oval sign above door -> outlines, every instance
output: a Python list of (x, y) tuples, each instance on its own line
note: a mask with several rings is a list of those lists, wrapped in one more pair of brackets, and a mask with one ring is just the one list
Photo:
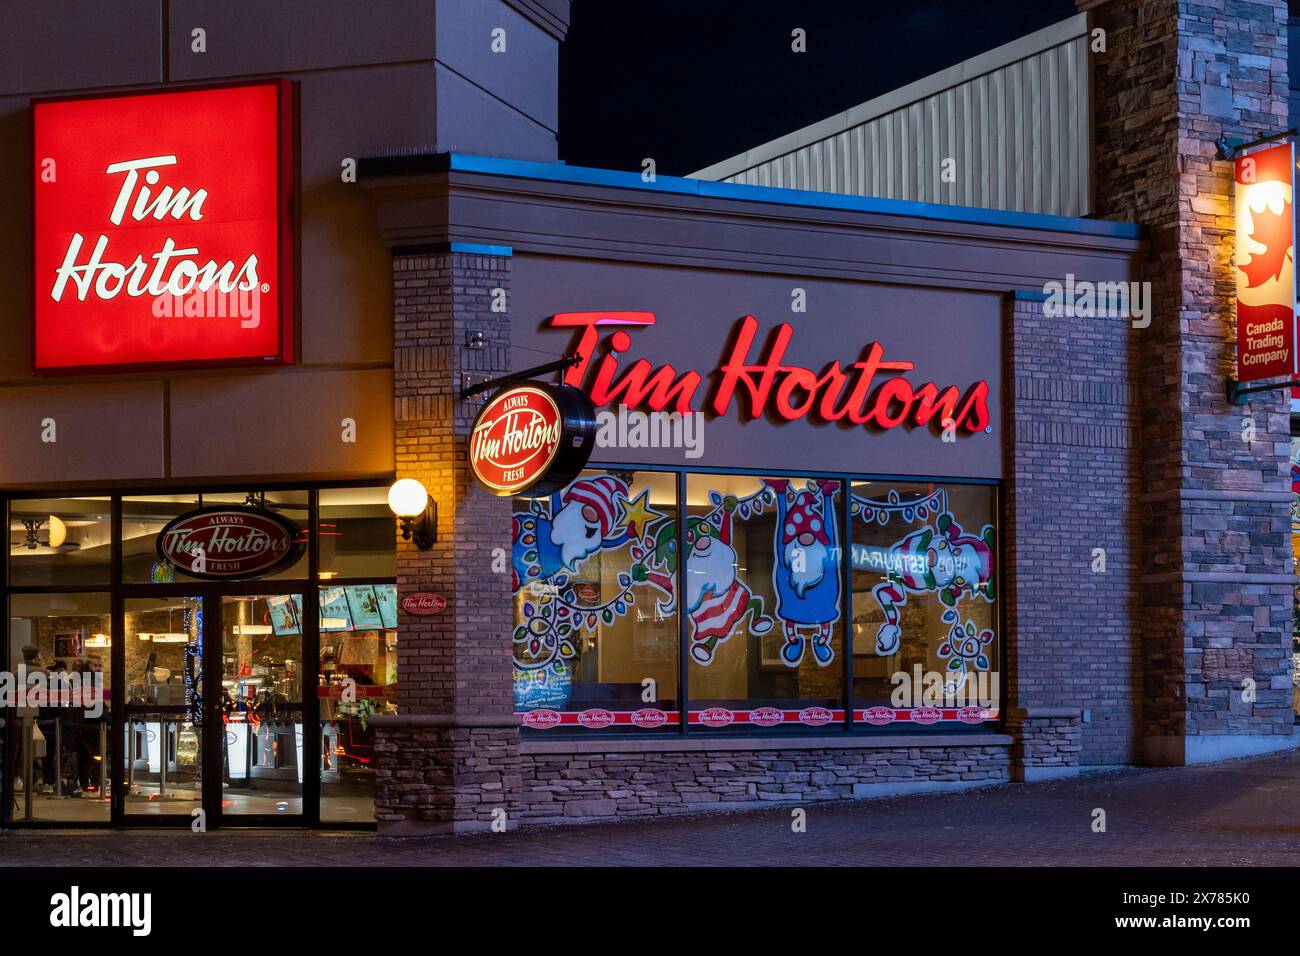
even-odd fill
[(261, 577), (296, 562), (302, 555), (305, 538), (292, 521), (271, 511), (247, 506), (223, 505), (202, 508), (182, 514), (167, 524), (158, 534), (156, 549), (160, 559), (172, 565), (183, 574), (205, 579), (228, 580)]

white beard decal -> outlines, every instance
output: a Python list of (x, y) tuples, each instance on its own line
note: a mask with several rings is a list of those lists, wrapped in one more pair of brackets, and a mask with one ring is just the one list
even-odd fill
[(698, 607), (703, 597), (708, 594), (720, 595), (726, 592), (736, 580), (735, 550), (714, 537), (710, 542), (707, 551), (694, 550), (687, 561), (686, 600), (686, 609), (691, 612)]
[(798, 597), (803, 598), (808, 589), (817, 585), (823, 579), (828, 562), (828, 547), (816, 539), (810, 545), (801, 545), (796, 538), (786, 545), (783, 556), (783, 564), (788, 569), (792, 588)]

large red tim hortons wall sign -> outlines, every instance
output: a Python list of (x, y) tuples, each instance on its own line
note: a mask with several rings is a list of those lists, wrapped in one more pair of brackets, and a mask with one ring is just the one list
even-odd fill
[(263, 364), (293, 362), (294, 344), (291, 86), (285, 81), (34, 102), (34, 169), (35, 367), (39, 371), (105, 370), (159, 366)]
[(644, 358), (630, 360), (624, 356), (635, 348), (631, 332), (656, 325), (656, 314), (649, 311), (591, 311), (557, 313), (549, 318), (549, 328), (574, 330), (578, 335), (573, 350), (579, 359), (564, 374), (567, 385), (584, 388), (595, 407), (644, 407), (652, 411), (723, 416), (734, 413), (747, 420), (768, 417), (784, 422), (807, 419), (819, 422), (862, 426), (874, 430), (927, 427), (939, 433), (950, 428), (954, 436), (990, 432), (989, 382), (981, 378), (965, 386), (913, 382), (905, 376), (916, 369), (913, 361), (888, 357), (879, 341), (866, 344), (858, 360), (846, 363), (830, 360), (818, 371), (789, 361), (786, 356), (795, 331), (789, 323), (778, 323), (764, 343), (759, 339), (760, 324), (753, 315), (743, 315), (732, 328), (730, 345), (718, 367), (705, 374), (693, 369), (679, 370), (670, 364), (656, 366)]
[(469, 442), (469, 464), (477, 481), (496, 495), (547, 494), (568, 484), (581, 471), (591, 454), (595, 433), (594, 409), (586, 395), (576, 388), (530, 382), (502, 388), (485, 403), (475, 420)]

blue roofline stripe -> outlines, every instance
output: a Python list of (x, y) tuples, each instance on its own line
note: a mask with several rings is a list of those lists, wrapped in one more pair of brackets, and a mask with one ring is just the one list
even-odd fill
[(1042, 290), (1020, 289), (1015, 289), (1010, 292), (1014, 299), (1021, 301), (1046, 302), (1050, 296), (1048, 293)]
[(449, 159), (451, 170), (530, 179), (747, 201), (913, 217), (928, 220), (1066, 232), (1125, 239), (1141, 239), (1142, 227), (1134, 223), (949, 205), (873, 197), (868, 197), (662, 176), (646, 182), (639, 173), (550, 163), (451, 153)]
[(450, 242), (449, 246), (450, 252), (502, 257), (512, 257), (513, 253), (512, 246), (458, 242)]

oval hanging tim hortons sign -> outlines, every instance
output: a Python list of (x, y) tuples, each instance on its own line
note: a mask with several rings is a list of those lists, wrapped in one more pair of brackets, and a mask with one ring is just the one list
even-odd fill
[(259, 577), (296, 562), (302, 553), (305, 541), (299, 529), (288, 519), (271, 511), (247, 506), (226, 505), (201, 508), (181, 515), (169, 522), (158, 534), (156, 549), (160, 559), (192, 577), (221, 580)]
[(577, 388), (535, 382), (504, 387), (489, 399), (475, 419), (469, 442), (469, 463), (476, 480), (499, 497), (527, 493), (534, 496), (548, 494), (568, 484), (585, 466), (594, 444), (595, 414), (589, 398)]

